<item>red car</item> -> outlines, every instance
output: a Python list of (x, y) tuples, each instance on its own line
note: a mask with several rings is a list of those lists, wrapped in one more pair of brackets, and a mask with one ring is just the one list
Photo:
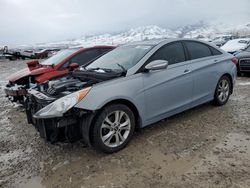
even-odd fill
[(40, 62), (38, 60), (34, 60), (27, 62), (28, 67), (21, 70), (13, 74), (8, 77), (9, 82), (4, 89), (7, 97), (12, 101), (15, 102), (19, 101), (21, 104), (24, 100), (24, 96), (27, 94), (27, 89), (38, 84), (57, 77), (64, 76), (78, 67), (84, 65), (93, 60), (110, 51), (115, 48), (112, 46), (96, 46), (89, 48), (75, 48), (63, 50), (59, 52), (55, 55), (51, 57), (44, 61)]

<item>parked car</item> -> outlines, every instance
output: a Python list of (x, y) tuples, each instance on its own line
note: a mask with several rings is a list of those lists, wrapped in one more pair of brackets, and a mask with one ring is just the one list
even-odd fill
[(35, 59), (35, 55), (33, 50), (16, 50), (18, 51), (14, 51), (13, 55), (17, 55), (15, 56), (22, 58), (23, 59), (27, 58), (31, 59)]
[(63, 50), (59, 48), (50, 48), (52, 49), (47, 49), (48, 53), (48, 57), (50, 57), (57, 54), (60, 50)]
[(243, 73), (249, 73), (250, 71), (250, 44), (247, 48), (235, 54), (235, 55), (239, 61), (238, 65), (237, 66), (237, 71), (240, 76)]
[(49, 50), (45, 49), (38, 51), (34, 53), (36, 59), (41, 59), (48, 58), (49, 52)]
[(223, 50), (232, 54), (233, 54), (241, 50), (244, 50), (250, 43), (250, 38), (238, 38), (240, 39), (236, 39), (228, 41), (228, 42), (221, 47), (222, 50), (223, 48)]
[(39, 83), (42, 83), (48, 80), (65, 75), (66, 75), (71, 71), (78, 67), (79, 65), (83, 65), (93, 60), (114, 48), (113, 46), (95, 46), (97, 47), (85, 48), (81, 48), (69, 49), (63, 50), (58, 53), (50, 58), (44, 61), (40, 62), (38, 60), (28, 61), (27, 63), (28, 67), (17, 72), (13, 74), (8, 77), (9, 82), (4, 89), (7, 97), (14, 102), (18, 101), (22, 103), (27, 92), (27, 89), (34, 86)]
[(227, 53), (211, 44), (196, 40), (186, 39), (168, 39), (166, 40), (157, 40), (134, 43), (121, 46), (106, 54), (83, 68), (78, 69), (72, 73), (72, 78), (66, 79), (63, 83), (62, 81), (50, 84), (49, 88), (45, 90), (41, 88), (31, 89), (28, 92), (26, 113), (28, 122), (34, 124), (42, 137), (51, 142), (59, 141), (63, 138), (69, 141), (73, 141), (81, 139), (87, 144), (102, 152), (110, 153), (118, 151), (125, 147), (131, 139), (135, 129), (144, 127), (163, 119), (206, 102), (213, 101), (215, 105), (225, 105), (233, 91), (236, 75), (235, 57)]
[(235, 36), (231, 35), (223, 35), (215, 37), (212, 41), (216, 46), (220, 47), (224, 45), (224, 44), (230, 40), (232, 40), (236, 38)]
[(3, 53), (4, 54), (0, 54), (0, 59), (4, 60), (8, 59), (9, 60), (16, 60), (16, 57), (15, 56)]

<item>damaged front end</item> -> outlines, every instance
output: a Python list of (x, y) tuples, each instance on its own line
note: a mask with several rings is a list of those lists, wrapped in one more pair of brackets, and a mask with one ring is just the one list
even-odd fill
[(24, 104), (25, 98), (27, 94), (27, 89), (30, 88), (36, 87), (37, 85), (35, 82), (34, 77), (30, 76), (26, 77), (25, 77), (14, 82), (10, 81), (9, 82), (4, 88), (4, 92), (5, 92), (7, 98), (12, 102), (18, 102), (22, 104)]
[(120, 72), (110, 72), (91, 70), (76, 70), (72, 75), (48, 82), (40, 85), (34, 89), (28, 90), (26, 102), (26, 114), (28, 123), (33, 124), (39, 132), (41, 137), (52, 143), (59, 141), (73, 142), (79, 140), (83, 140), (86, 144), (90, 145), (89, 134), (90, 125), (95, 115), (95, 112), (76, 108), (74, 106), (84, 98), (94, 84), (119, 77), (125, 75)]
[(24, 95), (25, 97), (27, 93), (26, 86), (24, 85), (19, 85), (10, 83), (5, 86), (4, 91), (6, 95), (6, 96), (10, 101), (15, 102), (20, 101), (21, 103), (24, 99)]
[(76, 108), (73, 108), (64, 113), (61, 117), (53, 117), (43, 118), (38, 116), (34, 117), (38, 111), (52, 103), (53, 103), (53, 99), (49, 97), (43, 98), (39, 98), (45, 96), (40, 92), (35, 91), (30, 89), (26, 102), (26, 111), (27, 119), (28, 123), (33, 124), (38, 132), (39, 132), (40, 136), (50, 143), (54, 143), (60, 141), (64, 141), (73, 142), (79, 140), (83, 138), (81, 132), (81, 122), (84, 117), (90, 114), (90, 112), (80, 110)]

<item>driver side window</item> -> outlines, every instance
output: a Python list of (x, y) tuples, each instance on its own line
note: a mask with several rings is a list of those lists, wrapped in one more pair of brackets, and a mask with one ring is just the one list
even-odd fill
[(93, 60), (102, 54), (103, 53), (99, 52), (99, 49), (93, 49), (91, 50), (83, 51), (79, 53), (73, 57), (63, 65), (62, 65), (60, 69), (63, 69), (68, 68), (71, 63), (76, 63), (80, 65), (81, 66), (86, 64), (92, 60)]
[(62, 70), (68, 68), (71, 62), (71, 60), (68, 60), (67, 62), (62, 65), (59, 69)]
[(83, 65), (84, 65), (97, 57), (101, 55), (101, 52), (99, 52), (99, 49), (93, 49), (85, 51), (84, 51), (78, 54), (71, 59), (72, 64), (73, 63), (76, 63), (80, 65), (80, 66)]
[(169, 65), (185, 61), (185, 56), (184, 49), (181, 43), (180, 42), (176, 42), (174, 43), (168, 44), (160, 48), (152, 57), (151, 55), (150, 62), (156, 60), (167, 60)]

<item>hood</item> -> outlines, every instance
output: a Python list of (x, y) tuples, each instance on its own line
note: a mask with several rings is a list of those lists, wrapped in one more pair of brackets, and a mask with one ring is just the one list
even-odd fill
[(53, 71), (53, 67), (49, 66), (40, 66), (35, 69), (31, 70), (29, 68), (25, 68), (12, 74), (8, 77), (8, 80), (11, 82), (15, 82), (20, 79), (31, 75), (37, 75), (44, 74), (44, 73)]

